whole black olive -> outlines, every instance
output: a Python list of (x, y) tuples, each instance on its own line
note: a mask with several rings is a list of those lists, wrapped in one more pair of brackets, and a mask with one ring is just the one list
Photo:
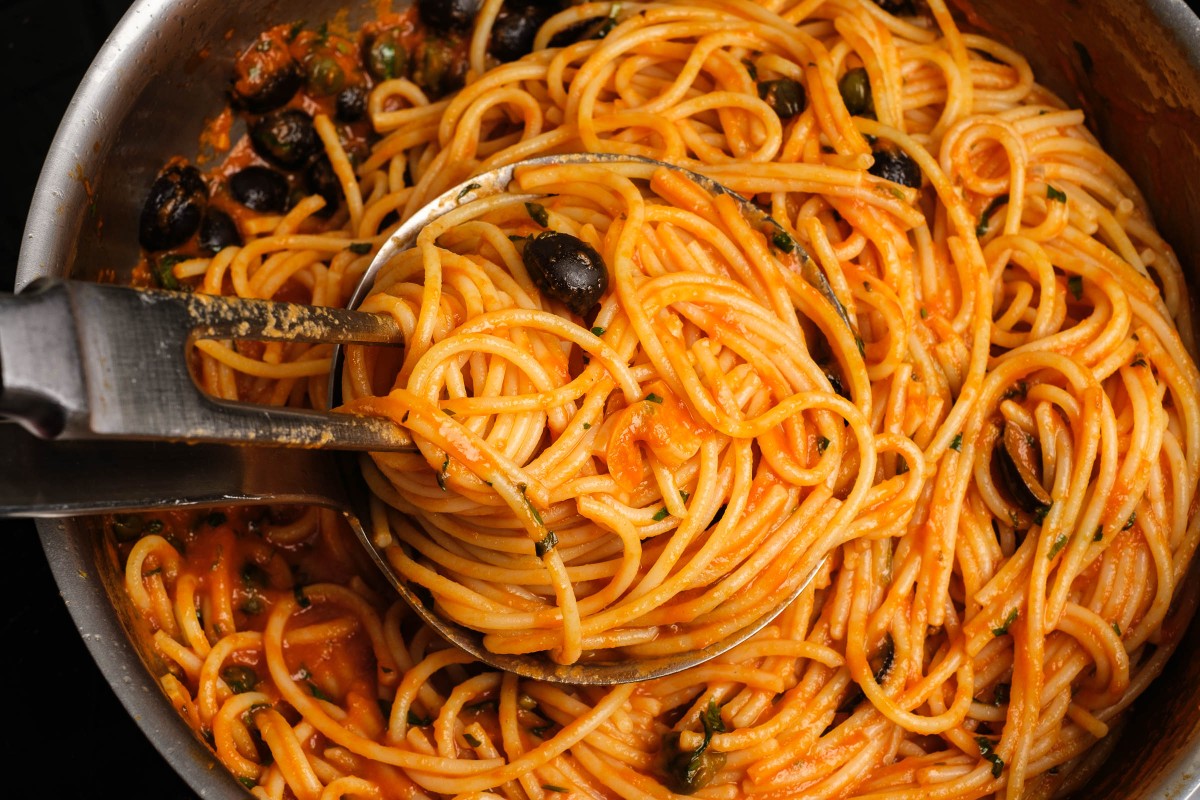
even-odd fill
[(422, 22), (431, 29), (443, 33), (466, 30), (470, 28), (479, 10), (481, 0), (417, 0), (417, 7)]
[(501, 11), (493, 25), (489, 47), (489, 53), (501, 62), (514, 61), (531, 52), (536, 34), (549, 15), (537, 6), (528, 5), (517, 8), (506, 8)]
[(315, 130), (311, 116), (302, 110), (294, 109), (284, 109), (263, 116), (250, 127), (250, 140), (255, 151), (266, 160), (286, 169), (295, 169), (304, 165), (320, 148), (320, 140)]
[(922, 184), (922, 175), (919, 167), (913, 159), (905, 152), (897, 148), (877, 145), (873, 151), (874, 157), (874, 162), (868, 171), (877, 177), (913, 188), (920, 188)]
[(364, 41), (362, 60), (371, 76), (379, 81), (389, 80), (406, 76), (408, 71), (408, 50), (402, 39), (402, 31), (397, 28), (389, 28), (370, 37)]
[(338, 120), (344, 122), (354, 122), (362, 118), (367, 108), (367, 92), (364, 86), (356, 84), (347, 87), (338, 94), (336, 100), (336, 115)]
[(255, 165), (247, 167), (234, 174), (229, 181), (230, 190), (236, 200), (251, 210), (269, 213), (282, 213), (288, 206), (289, 185), (285, 176), (267, 167)]
[(526, 269), (538, 289), (548, 297), (560, 301), (573, 313), (581, 316), (599, 301), (608, 287), (608, 273), (601, 255), (591, 246), (572, 235), (554, 231), (545, 231), (526, 242), (522, 255)]
[(803, 85), (789, 77), (772, 80), (760, 81), (757, 86), (759, 97), (765, 101), (775, 112), (781, 120), (787, 120), (799, 114), (804, 110), (806, 103), (806, 92)]
[(266, 32), (236, 60), (232, 94), (235, 105), (258, 115), (279, 108), (288, 102), (300, 87), (304, 79), (301, 69), (290, 53), (287, 41), (279, 30), (273, 29)]
[(209, 254), (216, 254), (226, 247), (242, 245), (243, 241), (237, 226), (233, 219), (226, 213), (214, 208), (209, 208), (200, 227), (198, 241), (199, 250)]
[(310, 194), (318, 194), (325, 199), (327, 205), (318, 212), (321, 216), (328, 216), (339, 207), (341, 200), (344, 195), (343, 189), (328, 157), (323, 155), (311, 163), (305, 172), (305, 185)]
[(208, 188), (199, 170), (192, 166), (173, 165), (163, 170), (154, 181), (141, 212), (139, 227), (139, 241), (147, 251), (161, 251), (182, 245), (198, 230), (208, 202)]

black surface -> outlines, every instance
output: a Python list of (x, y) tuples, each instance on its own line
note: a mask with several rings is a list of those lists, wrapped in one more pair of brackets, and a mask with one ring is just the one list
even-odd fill
[[(169, 799), (195, 796), (152, 747), (125, 711), (94, 664), (60, 598), (31, 521), (0, 521), (7, 560), (0, 586), (0, 683), (18, 712), (0, 725), (0, 750), (6, 758), (3, 797)], [(5, 150), (0, 241), (0, 291), (11, 291), (25, 218), (40, 168), (62, 115), (92, 58), (130, 3), (126, 0), (0, 0), (0, 105), (8, 115), (3, 134)], [(0, 473), (9, 468), (0, 452)]]

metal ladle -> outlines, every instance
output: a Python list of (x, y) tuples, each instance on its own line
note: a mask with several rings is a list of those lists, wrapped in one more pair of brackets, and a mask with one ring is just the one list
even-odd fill
[[(18, 295), (0, 295), (0, 451), (5, 465), (0, 487), (0, 517), (62, 517), (175, 508), (270, 504), (318, 505), (340, 511), (390, 583), (426, 624), (485, 664), (529, 678), (561, 683), (606, 685), (657, 678), (699, 665), (726, 652), (770, 623), (808, 586), (822, 561), (790, 580), (777, 604), (745, 627), (701, 649), (667, 656), (559, 665), (544, 653), (493, 654), (483, 644), (483, 634), (441, 618), (395, 573), (369, 533), (370, 501), (356, 459), (346, 451), (411, 449), (407, 432), (386, 419), (218, 401), (198, 389), (183, 356), (195, 338), (328, 342), (337, 343), (331, 378), (331, 408), (337, 406), (342, 344), (402, 344), (402, 336), (391, 317), (348, 310), (60, 280), (40, 280)], [(402, 225), (379, 250), (352, 295), (348, 308), (355, 309), (367, 294), (379, 269), (414, 243), (423, 226), (468, 201), (507, 190), (518, 167), (567, 163), (631, 163), (680, 170), (711, 192), (730, 194), (756, 222), (771, 222), (761, 209), (710, 179), (676, 166), (638, 157), (597, 154), (569, 154), (532, 159), (475, 176), (432, 201)], [(800, 252), (803, 274), (835, 307), (841, 320), (854, 331), (848, 315), (812, 259)]]

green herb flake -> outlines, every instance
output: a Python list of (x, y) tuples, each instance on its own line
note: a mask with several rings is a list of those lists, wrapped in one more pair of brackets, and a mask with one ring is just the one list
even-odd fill
[(1098, 542), (1102, 541), (1104, 534), (1104, 525), (1098, 525), (1093, 536), (1093, 542)]
[(258, 782), (254, 778), (239, 776), (238, 780), (242, 785), (248, 789), (253, 789), (258, 786)]
[(663, 521), (669, 516), (669, 512), (667, 508), (663, 507), (658, 510), (654, 515), (652, 519), (656, 522)]
[(690, 498), (690, 494), (685, 490), (680, 489), (679, 492), (681, 499), (686, 503)]
[(962, 433), (958, 433), (954, 438), (951, 443), (949, 448), (958, 452), (961, 452), (963, 437)]
[(529, 729), (530, 733), (535, 736), (542, 739), (546, 739), (546, 734), (553, 726), (550, 724), (533, 727)]
[(164, 524), (161, 520), (153, 519), (146, 522), (144, 528), (145, 532), (149, 534), (161, 534), (164, 529)]
[(606, 327), (596, 326), (591, 329), (592, 334), (598, 337), (603, 336), (606, 331)]
[(1008, 203), (1010, 198), (1008, 194), (1003, 194), (992, 199), (981, 214), (976, 230), (976, 234), (977, 238), (981, 238), (987, 234), (990, 226), (990, 219), (992, 215), (999, 207)]
[(1009, 613), (1000, 626), (992, 629), (994, 636), (999, 637), (1007, 634), (1012, 623), (1016, 621), (1019, 615), (1019, 608), (1014, 608)]
[(566, 793), (570, 791), (567, 788), (551, 784), (542, 784), (541, 787), (544, 791), (558, 793)]
[(534, 545), (536, 554), (539, 558), (543, 558), (555, 549), (559, 542), (557, 536), (553, 531), (549, 531), (545, 537)]
[(993, 750), (993, 744), (991, 740), (985, 737), (976, 737), (976, 742), (979, 748), (980, 754), (984, 759), (990, 761), (992, 765), (992, 774), (994, 778), (998, 778), (1002, 775), (1004, 767), (1004, 762)]
[(1134, 359), (1131, 363), (1131, 367), (1143, 367), (1148, 366), (1148, 364), (1143, 353), (1137, 353)]
[(1119, 622), (1115, 621), (1111, 623), (1115, 634), (1119, 637), (1123, 636), (1121, 628)]
[(1062, 191), (1049, 184), (1047, 186), (1047, 198), (1052, 201), (1062, 203), (1067, 203), (1067, 195)]
[(472, 182), (464, 187), (459, 193), (456, 198), (457, 201), (461, 201), (465, 196), (474, 190), (481, 188), (479, 183)]
[(358, 255), (364, 255), (370, 252), (372, 248), (371, 244), (367, 242), (356, 242), (349, 245), (348, 249), (352, 252)]
[(1068, 288), (1074, 298), (1078, 300), (1082, 298), (1083, 288), (1083, 280), (1081, 276), (1076, 275), (1070, 277), (1067, 282)]
[(920, 316), (923, 320), (928, 318), (928, 311), (923, 305), (920, 309)]
[(472, 734), (468, 733), (464, 733), (464, 739), (469, 746), (474, 747), (479, 747), (482, 745), (482, 741)]
[(306, 596), (303, 585), (298, 584), (293, 587), (293, 593), (297, 602), (301, 608), (306, 609), (311, 606), (311, 600)]
[(526, 209), (533, 221), (544, 228), (549, 225), (548, 212), (544, 206), (540, 204), (531, 202), (525, 202)]
[(442, 491), (446, 491), (446, 479), (450, 460), (448, 455), (444, 461), (440, 470), (436, 475), (436, 480), (439, 487)]
[(588, 430), (592, 427), (590, 422), (586, 422), (582, 423), (582, 425), (583, 430)]
[(1034, 522), (1039, 525), (1043, 524), (1045, 518), (1051, 509), (1051, 505), (1039, 505), (1033, 513)]
[(1050, 550), (1047, 555), (1047, 559), (1053, 559), (1066, 545), (1068, 541), (1068, 538), (1066, 534), (1060, 534), (1055, 540)]
[(407, 725), (414, 727), (423, 727), (432, 724), (432, 718), (423, 717), (418, 715), (412, 709), (408, 709), (406, 719)]
[(163, 256), (154, 264), (152, 272), (156, 281), (161, 288), (171, 290), (178, 290), (182, 287), (173, 271), (175, 266), (187, 258), (176, 254), (168, 254)]
[(1136, 510), (1131, 513), (1131, 514), (1123, 526), (1122, 531), (1131, 529), (1136, 522), (1137, 514)]
[(795, 251), (796, 247), (796, 242), (787, 232), (782, 229), (776, 229), (771, 237), (771, 242), (774, 247), (779, 250), (786, 253), (791, 253)]
[(820, 454), (824, 454), (831, 442), (828, 438), (824, 436), (817, 437), (816, 446), (817, 452)]
[(309, 680), (307, 684), (311, 694), (314, 698), (322, 701), (331, 702), (331, 698), (322, 691), (316, 684)]
[(660, 396), (652, 392), (644, 398), (648, 402), (660, 404), (664, 403), (664, 399)]
[(993, 703), (997, 706), (1007, 705), (1010, 701), (1011, 685), (1007, 683), (1001, 683), (996, 685), (993, 694)]
[(520, 483), (518, 487), (522, 494), (526, 507), (538, 526), (544, 527), (544, 521), (538, 509), (533, 504), (526, 495), (527, 487), (526, 483)]

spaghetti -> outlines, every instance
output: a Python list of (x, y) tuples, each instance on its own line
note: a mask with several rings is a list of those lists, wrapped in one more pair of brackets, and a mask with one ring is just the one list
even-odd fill
[[(499, 64), (488, 54), (493, 28), (515, 10), (487, 0), (460, 43), (469, 67), (460, 91), (435, 100), (407, 76), (374, 81), (365, 107), (377, 140), (367, 148), (317, 106), (313, 129), (340, 191), (308, 194), (288, 209), (237, 216), (242, 243), (170, 261), (168, 277), (199, 290), (341, 305), (393, 224), (475, 173), (542, 154), (589, 151), (642, 156), (682, 165), (755, 199), (779, 226), (778, 239), (672, 173), (626, 174), (567, 166), (522, 172), (524, 187), (551, 196), (530, 208), (507, 197), (467, 203), (381, 274), (367, 307), (395, 315), (410, 345), (400, 358), (362, 350), (348, 356), (348, 409), (393, 416), (411, 431), (420, 455), (375, 455), (364, 472), (376, 496), (374, 524), (398, 570), (429, 588), (440, 609), (485, 631), (496, 650), (548, 649), (565, 662), (614, 645), (638, 654), (688, 646), (769, 606), (773, 595), (828, 553), (814, 583), (764, 631), (709, 664), (651, 682), (607, 688), (551, 686), (485, 670), (442, 643), (376, 587), (337, 515), (320, 510), (246, 510), (128, 524), (127, 589), (165, 663), (163, 689), (258, 798), (415, 797), (1047, 797), (1085, 782), (1128, 706), (1163, 667), (1197, 600), (1183, 584), (1200, 532), (1193, 510), (1200, 467), (1200, 394), (1185, 279), (1133, 183), (1088, 133), (1083, 116), (1040, 87), (1017, 52), (958, 28), (941, 0), (930, 0), (928, 16), (893, 16), (869, 1), (582, 3), (542, 21), (526, 57)], [(329, 354), (318, 345), (212, 343), (197, 359), (205, 387), (224, 398), (321, 405)], [(545, 229), (571, 234), (603, 256), (610, 281), (596, 308), (572, 309), (539, 293), (523, 257)], [(789, 241), (811, 253), (855, 325), (857, 342), (814, 288), (794, 279)], [(417, 43), (412, 16), (382, 26)], [(236, 146), (232, 162), (257, 161)]]

